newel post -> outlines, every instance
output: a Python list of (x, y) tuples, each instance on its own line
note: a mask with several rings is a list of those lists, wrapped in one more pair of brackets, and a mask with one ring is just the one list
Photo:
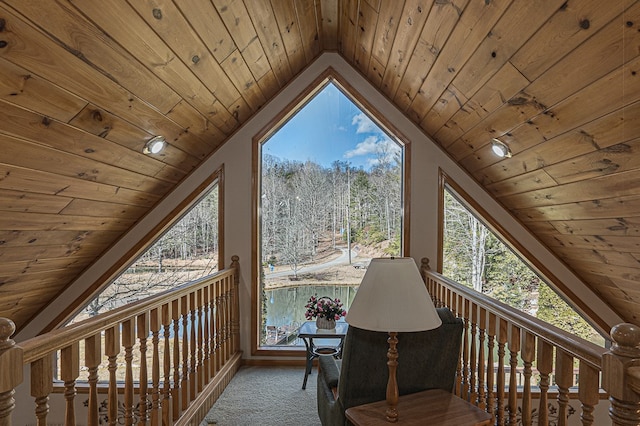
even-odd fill
[(425, 257), (424, 256), (421, 260), (420, 271), (424, 281), (425, 278), (426, 280), (426, 272), (430, 271), (430, 269), (429, 258)]
[(15, 324), (10, 320), (6, 318), (0, 318), (0, 426), (11, 426), (11, 415), (15, 405), (15, 401), (13, 397), (16, 388), (23, 380), (23, 349), (17, 346), (11, 337), (15, 331)]
[(629, 323), (624, 323), (612, 327), (611, 334), (613, 344), (610, 350), (603, 355), (602, 364), (603, 377), (602, 386), (610, 395), (610, 405), (609, 413), (613, 426), (640, 425), (640, 327)]

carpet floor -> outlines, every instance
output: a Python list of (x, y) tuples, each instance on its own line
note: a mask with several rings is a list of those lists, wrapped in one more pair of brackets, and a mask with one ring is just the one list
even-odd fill
[(301, 389), (304, 373), (304, 367), (267, 367), (245, 366), (240, 368), (220, 397), (209, 411), (201, 425), (236, 426), (322, 426), (317, 414), (316, 389), (317, 368), (314, 368), (308, 379), (306, 390)]

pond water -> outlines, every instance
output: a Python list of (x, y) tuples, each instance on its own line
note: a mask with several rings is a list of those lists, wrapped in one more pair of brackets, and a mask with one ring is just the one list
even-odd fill
[[(344, 308), (348, 311), (356, 292), (357, 286), (294, 286), (292, 287), (281, 288), (270, 290), (266, 290), (266, 324), (267, 328), (275, 328), (286, 334), (287, 331), (294, 332), (300, 325), (306, 321), (305, 314), (305, 306), (311, 296), (338, 298), (342, 301)], [(304, 343), (299, 339), (295, 339), (287, 343), (290, 345), (304, 346)]]

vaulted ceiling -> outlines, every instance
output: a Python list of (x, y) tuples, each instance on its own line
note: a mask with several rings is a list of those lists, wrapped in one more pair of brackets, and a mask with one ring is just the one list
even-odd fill
[[(184, 0), (3, 0), (0, 4), (0, 316), (9, 317), (21, 327), (284, 86), (324, 51), (337, 51), (572, 268), (597, 293), (624, 319), (640, 325), (640, 262), (640, 51), (640, 3), (636, 1), (568, 0)], [(153, 135), (165, 135), (170, 147), (160, 156), (144, 156), (141, 148)], [(501, 160), (491, 153), (489, 142), (494, 136), (509, 144), (513, 157)]]

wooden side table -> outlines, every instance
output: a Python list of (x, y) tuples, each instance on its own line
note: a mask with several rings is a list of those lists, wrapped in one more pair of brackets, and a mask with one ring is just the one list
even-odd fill
[[(408, 425), (423, 426), (427, 424), (431, 426), (481, 426), (490, 425), (491, 415), (466, 401), (448, 392), (438, 389), (425, 391), (401, 396), (398, 403), (398, 425)], [(367, 404), (346, 409), (346, 418), (356, 426), (388, 426), (393, 424), (386, 420), (385, 413), (387, 405), (385, 400)]]

